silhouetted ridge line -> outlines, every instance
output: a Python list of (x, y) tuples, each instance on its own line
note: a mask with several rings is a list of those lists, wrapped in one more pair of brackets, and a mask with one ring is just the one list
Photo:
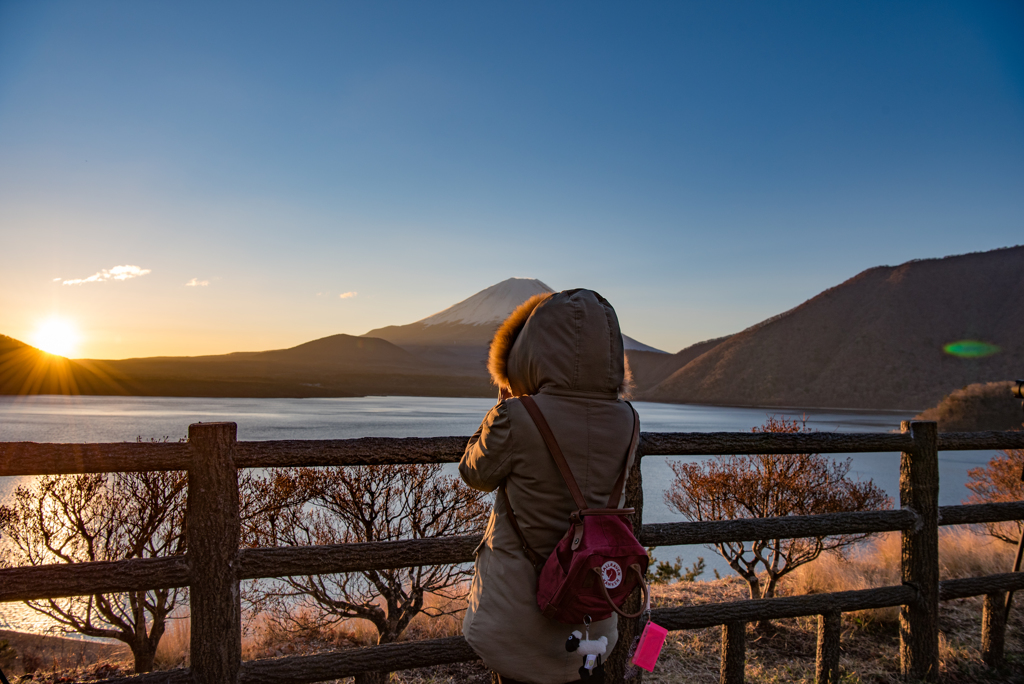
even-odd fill
[[(919, 409), (936, 404), (947, 393), (971, 383), (1007, 380), (1019, 375), (1024, 361), (1024, 247), (1016, 246), (985, 252), (910, 261), (900, 265), (870, 268), (789, 310), (734, 335), (689, 362), (640, 396), (647, 400), (726, 405), (884, 409)], [(943, 351), (944, 345), (963, 340), (979, 340), (999, 347), (1000, 352), (984, 358), (958, 358)]]

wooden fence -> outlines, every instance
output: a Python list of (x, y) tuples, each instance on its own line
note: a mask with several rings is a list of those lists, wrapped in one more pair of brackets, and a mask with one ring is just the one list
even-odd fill
[[(834, 434), (716, 433), (644, 433), (627, 489), (627, 505), (635, 507), (634, 530), (645, 546), (682, 545), (889, 531), (902, 531), (902, 585), (872, 589), (660, 609), (653, 610), (653, 620), (671, 630), (723, 626), (721, 682), (743, 682), (745, 624), (753, 621), (819, 615), (817, 682), (837, 683), (841, 613), (900, 605), (900, 666), (906, 679), (935, 681), (938, 673), (937, 605), (941, 600), (984, 595), (983, 656), (990, 665), (1002, 660), (1004, 592), (1024, 589), (1024, 572), (938, 581), (938, 527), (1024, 519), (1024, 502), (938, 507), (938, 451), (943, 450), (994, 450), (1024, 447), (1024, 432), (937, 433), (935, 422), (905, 422), (901, 433)], [(41, 444), (22, 442), (0, 443), (0, 476), (184, 470), (188, 472), (187, 522), (189, 551), (183, 556), (1, 569), (0, 602), (171, 587), (191, 587), (191, 667), (117, 680), (125, 683), (272, 684), (318, 682), (371, 672), (391, 671), (477, 659), (462, 637), (395, 643), (315, 655), (242, 662), (239, 580), (469, 562), (480, 537), (455, 537), (347, 545), (241, 549), (237, 468), (457, 462), (464, 448), (466, 437), (237, 442), (235, 423), (200, 423), (189, 426), (189, 443)], [(900, 508), (895, 510), (694, 523), (642, 524), (643, 499), (640, 465), (643, 456), (861, 452), (900, 452)], [(623, 681), (626, 650), (636, 634), (637, 622), (620, 618), (620, 645), (608, 660), (608, 681)]]

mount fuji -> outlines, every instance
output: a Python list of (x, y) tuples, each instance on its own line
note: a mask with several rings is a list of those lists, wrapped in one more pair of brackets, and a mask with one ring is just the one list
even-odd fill
[[(409, 350), (436, 356), (437, 350), (427, 349), (435, 347), (484, 347), (484, 354), (497, 327), (522, 303), (534, 295), (555, 292), (540, 280), (529, 278), (509, 278), (485, 289), (437, 313), (410, 324), (398, 326), (389, 326), (368, 331), (364, 336), (380, 338)], [(623, 334), (624, 349), (659, 353), (663, 352)]]

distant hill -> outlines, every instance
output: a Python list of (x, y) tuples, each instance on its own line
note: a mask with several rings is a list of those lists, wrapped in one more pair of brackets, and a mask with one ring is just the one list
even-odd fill
[(639, 395), (655, 386), (691, 361), (730, 338), (726, 336), (694, 344), (674, 354), (657, 351), (653, 352), (628, 347), (626, 352), (633, 381), (634, 393)]
[(153, 396), (250, 397), (338, 397), (374, 394), (395, 394), (437, 396), (491, 396), (494, 391), (485, 378), (454, 374), (425, 362), (384, 340), (337, 334), (288, 349), (194, 357), (159, 357), (117, 360), (70, 360), (54, 356), (7, 337), (0, 337), (0, 394), (83, 394)]
[[(947, 393), (972, 383), (1008, 380), (1024, 375), (1024, 246), (908, 263), (869, 269), (795, 308), (724, 340), (682, 367), (641, 396), (647, 400), (701, 404), (918, 410), (938, 403)], [(944, 352), (944, 345), (963, 340), (975, 340), (999, 347), (999, 352), (983, 358), (960, 358)]]
[[(510, 278), (489, 287), (442, 311), (410, 324), (384, 327), (369, 331), (364, 335), (390, 341), (426, 361), (460, 372), (486, 375), (486, 362), (489, 344), (498, 326), (522, 303), (534, 295), (554, 292), (551, 288), (540, 280), (528, 278)], [(670, 356), (654, 348), (623, 334), (624, 347), (628, 350), (642, 351), (653, 355)]]
[(50, 354), (8, 336), (0, 335), (0, 395), (61, 394), (125, 394), (126, 390), (121, 378), (94, 367), (90, 364), (72, 361), (66, 358)]
[(208, 374), (214, 366), (218, 374), (227, 377), (267, 377), (304, 371), (367, 372), (381, 370), (417, 373), (429, 372), (418, 359), (406, 351), (384, 340), (339, 334), (309, 342), (287, 349), (256, 352), (238, 352), (221, 355), (186, 357), (147, 357), (101, 362), (133, 375), (173, 373)]

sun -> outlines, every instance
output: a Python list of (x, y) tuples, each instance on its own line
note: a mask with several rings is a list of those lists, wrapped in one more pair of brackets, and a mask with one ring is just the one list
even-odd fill
[(75, 325), (67, 319), (58, 317), (51, 317), (40, 324), (32, 338), (33, 345), (42, 350), (52, 354), (66, 357), (72, 354), (77, 350), (79, 335)]

